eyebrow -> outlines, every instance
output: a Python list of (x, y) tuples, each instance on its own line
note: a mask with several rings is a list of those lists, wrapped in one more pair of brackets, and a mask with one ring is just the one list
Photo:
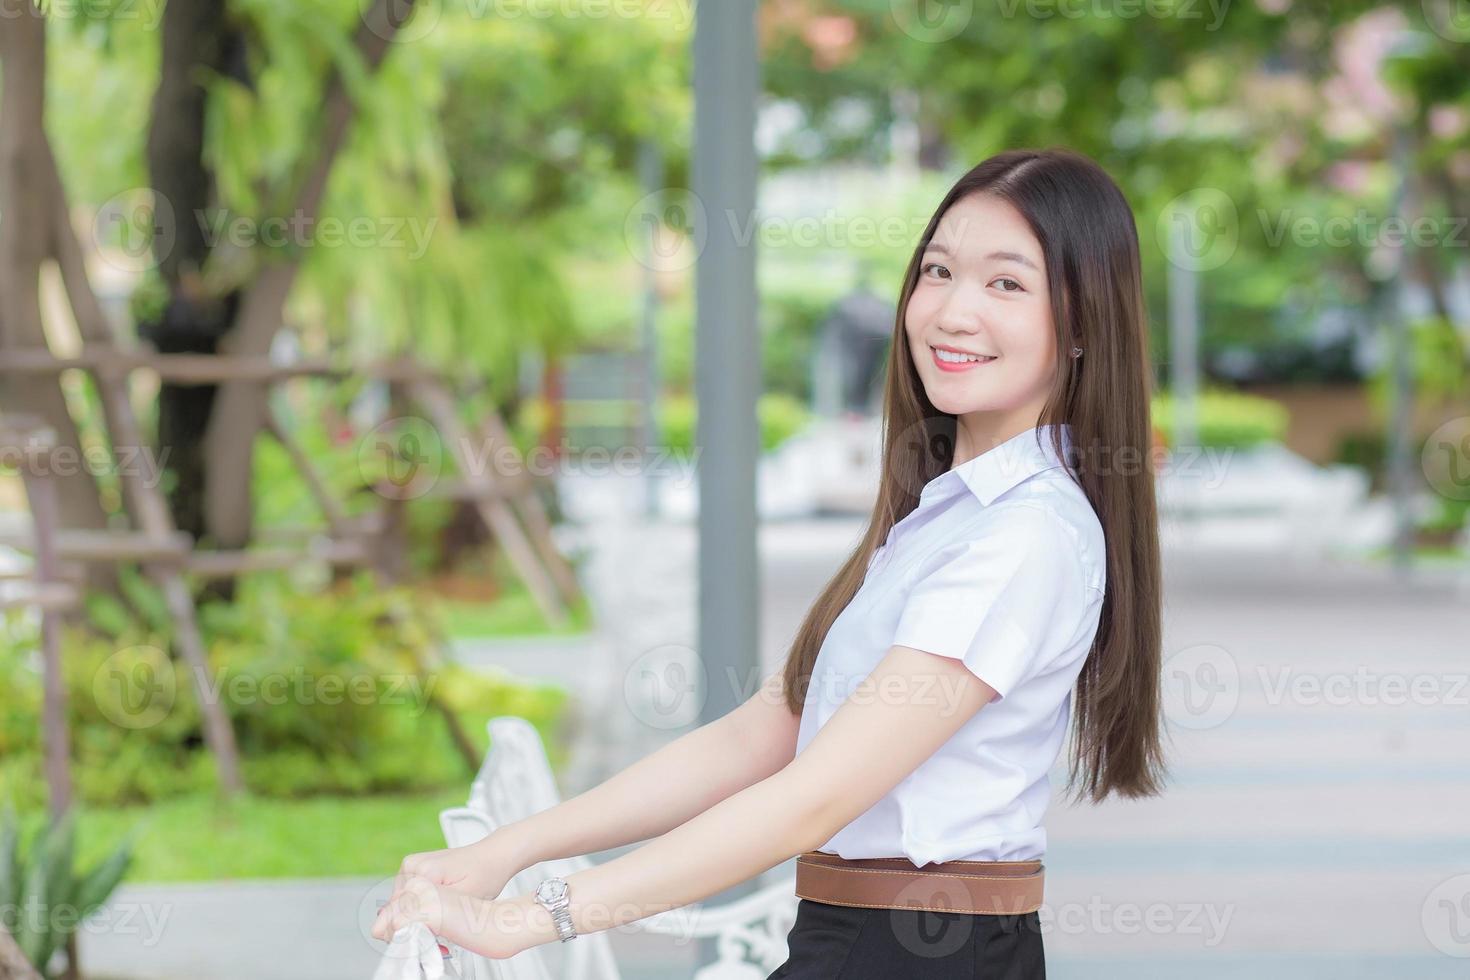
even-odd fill
[[(1019, 253), (1004, 251), (992, 251), (984, 256), (985, 259), (1008, 260), (1025, 266), (1037, 272), (1042, 271), (1030, 259)], [(938, 252), (953, 256), (954, 253), (941, 243), (931, 243), (925, 246), (924, 252)]]

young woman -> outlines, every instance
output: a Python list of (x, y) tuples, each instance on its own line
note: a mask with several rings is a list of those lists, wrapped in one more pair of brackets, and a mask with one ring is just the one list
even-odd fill
[[(782, 669), (742, 706), (569, 801), (464, 848), (409, 855), (373, 933), (386, 940), (404, 923), (423, 920), (449, 941), (497, 958), (701, 900), (796, 856), (799, 903), (787, 959), (771, 980), (1045, 977), (1040, 920), (1049, 776), (1073, 720), (1069, 784), (1092, 800), (1157, 794), (1166, 773), (1160, 744), (1160, 566), (1150, 447), (1150, 376), (1136, 226), (1122, 191), (1098, 165), (1071, 151), (999, 153), (962, 176), (935, 210), (904, 275), (887, 375), (883, 461), (878, 496), (865, 536), (808, 612)], [(544, 859), (597, 851), (652, 838), (644, 847), (513, 900), (493, 901), (513, 873)]]

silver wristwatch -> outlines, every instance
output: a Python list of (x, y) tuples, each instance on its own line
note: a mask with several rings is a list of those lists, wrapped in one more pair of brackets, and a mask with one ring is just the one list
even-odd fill
[(564, 879), (557, 877), (549, 877), (540, 883), (534, 893), (534, 900), (550, 912), (558, 933), (559, 938), (563, 942), (576, 938), (577, 934), (573, 925), (569, 911), (569, 886)]

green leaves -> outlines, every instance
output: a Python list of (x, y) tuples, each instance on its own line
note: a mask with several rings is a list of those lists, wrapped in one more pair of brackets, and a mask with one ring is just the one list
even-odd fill
[[(491, 715), (513, 713), (530, 718), (552, 745), (562, 711), (563, 691), (509, 677), (486, 677), (443, 664), (438, 614), (422, 592), (382, 589), (366, 573), (322, 591), (303, 591), (290, 575), (262, 573), (243, 579), (234, 602), (201, 605), (200, 621), (208, 649), (210, 690), (222, 700), (234, 724), (248, 788), (264, 796), (301, 796), (422, 790), (459, 783), (468, 773), (442, 713), (448, 698), (464, 729), (473, 735)], [(192, 672), (168, 656), (169, 634), (120, 615), (120, 631), (111, 637), (68, 629), (62, 638), (76, 798), (86, 804), (129, 805), (211, 790), (214, 772), (202, 740)], [(11, 797), (25, 812), (44, 806), (40, 735), (41, 678), (26, 662), (35, 638), (18, 630), (14, 636), (0, 636), (0, 675), (8, 679), (7, 697), (0, 701), (0, 798)], [(0, 891), (54, 891), (55, 871), (71, 865), (45, 858), (41, 870), (28, 862), (25, 872), (41, 876), (30, 883), (0, 874)], [(0, 868), (14, 865), (14, 843), (0, 836)], [(88, 883), (87, 900), (115, 874), (115, 867)]]
[(87, 916), (97, 911), (125, 876), (132, 859), (132, 843), (130, 838), (97, 863), (81, 872), (76, 866), (76, 836), (74, 811), (69, 811), (56, 823), (40, 826), (22, 848), (20, 820), (8, 805), (0, 816), (0, 909), (6, 917), (5, 925), (28, 960), (44, 974), (50, 960)]
[[(1198, 444), (1205, 447), (1226, 448), (1245, 448), (1282, 439), (1289, 420), (1289, 413), (1283, 405), (1270, 399), (1224, 390), (1209, 389), (1201, 392), (1197, 405)], [(1154, 396), (1151, 413), (1153, 422), (1172, 446), (1176, 438), (1175, 400), (1170, 393), (1162, 392)]]

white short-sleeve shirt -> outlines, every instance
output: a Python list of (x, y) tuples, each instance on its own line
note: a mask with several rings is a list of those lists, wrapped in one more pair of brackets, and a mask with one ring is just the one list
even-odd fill
[[(1050, 446), (1050, 430), (1059, 427), (1065, 453), (1073, 443), (1070, 425), (1032, 427), (930, 480), (914, 510), (896, 524), (871, 561), (862, 587), (833, 623), (817, 655), (800, 722), (796, 752), (800, 751), (895, 644), (961, 660), (998, 694), (916, 770), (819, 849), (850, 858), (905, 856), (917, 865), (954, 860), (1027, 860), (1043, 857), (1047, 843), (1042, 818), (1050, 799), (1049, 772), (1064, 745), (1075, 681), (1096, 635), (1105, 585), (1105, 544), (1102, 526), (1086, 496)], [(931, 694), (939, 705), (958, 694), (937, 689)]]

